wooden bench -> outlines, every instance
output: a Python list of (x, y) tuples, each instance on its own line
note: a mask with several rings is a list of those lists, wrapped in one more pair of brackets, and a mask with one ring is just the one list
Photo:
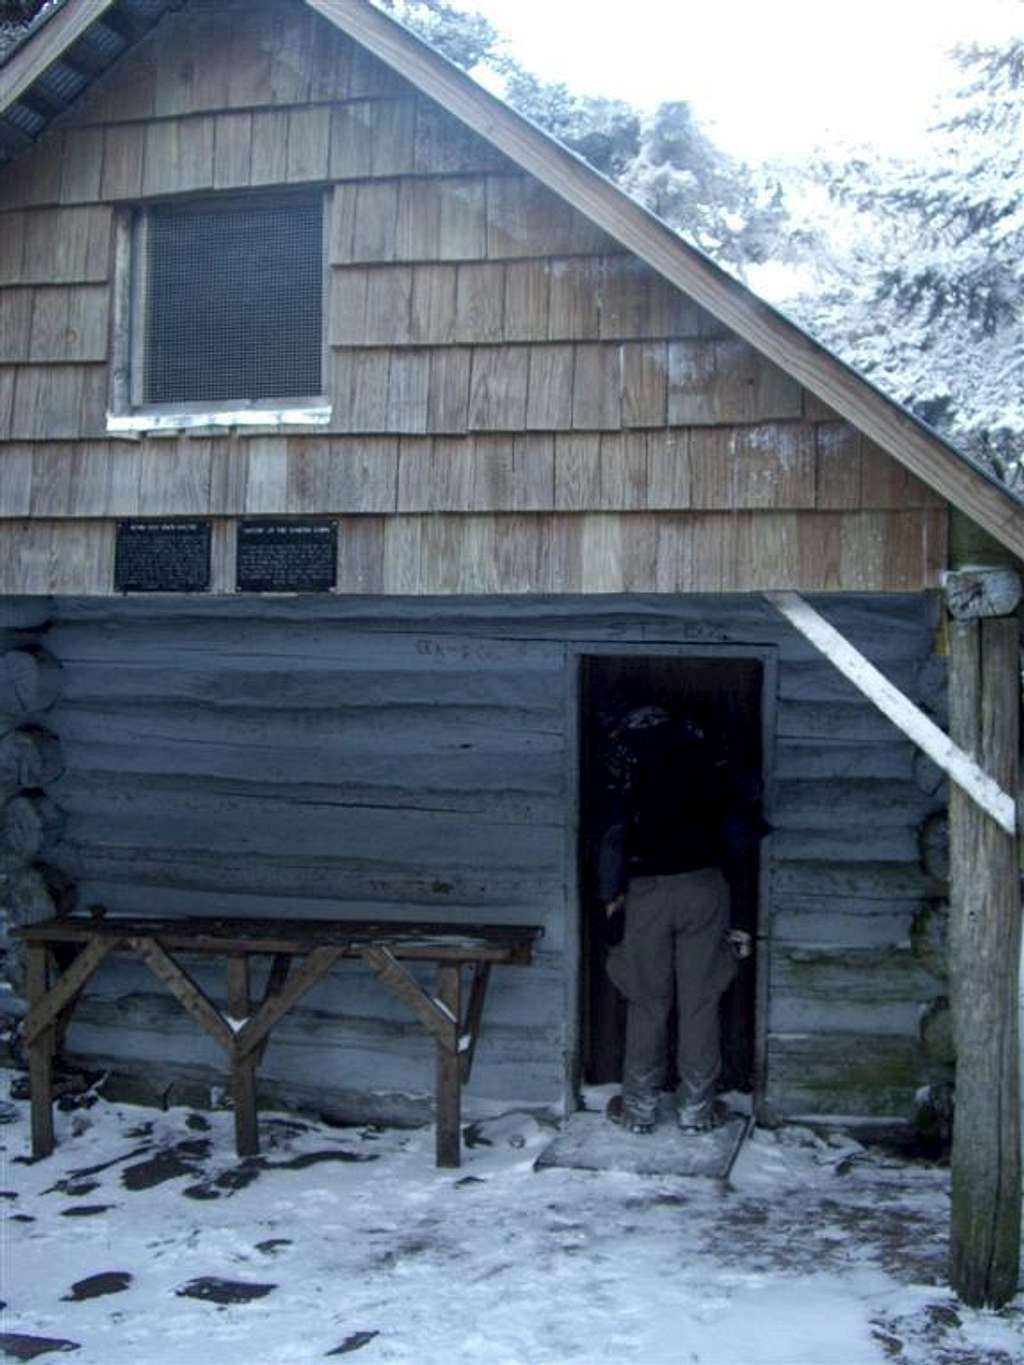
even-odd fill
[[(361, 959), (391, 992), (408, 1007), (436, 1042), (436, 1165), (454, 1168), (460, 1164), (461, 1089), (470, 1074), (492, 964), (528, 966), (541, 928), (511, 926), (476, 926), (464, 929), (448, 925), (330, 920), (288, 921), (223, 918), (126, 918), (93, 914), (54, 919), (12, 930), (12, 936), (26, 943), (28, 1011), (22, 1025), (30, 1066), (32, 1151), (37, 1158), (53, 1152), (52, 1085), (53, 1059), (83, 988), (111, 952), (137, 954), (226, 1053), (230, 1061), (234, 1099), (236, 1143), (239, 1156), (258, 1152), (255, 1071), (275, 1025), (341, 958)], [(219, 1009), (174, 956), (181, 953), (226, 960), (226, 1010)], [(261, 1001), (254, 1006), (250, 991), (250, 961), (260, 955), (273, 959)], [(402, 962), (434, 962), (437, 981), (433, 995), (422, 987)], [(471, 970), (468, 1000), (463, 1014), (463, 967)]]

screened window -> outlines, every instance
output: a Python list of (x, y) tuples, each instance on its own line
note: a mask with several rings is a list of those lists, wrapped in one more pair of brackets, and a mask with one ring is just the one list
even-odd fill
[(322, 390), (323, 207), (319, 194), (282, 198), (224, 197), (150, 206), (140, 213), (136, 242), (136, 314), (132, 395), (135, 405), (224, 404), (311, 398)]

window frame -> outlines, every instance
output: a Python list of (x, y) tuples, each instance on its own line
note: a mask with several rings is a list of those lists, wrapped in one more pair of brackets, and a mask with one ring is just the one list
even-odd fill
[[(321, 393), (287, 398), (181, 401), (166, 403), (145, 403), (142, 396), (145, 337), (147, 237), (153, 208), (170, 201), (157, 199), (123, 206), (115, 211), (109, 396), (106, 426), (108, 434), (130, 436), (204, 428), (323, 428), (331, 422), (332, 406), (328, 393), (331, 350), (329, 337), (331, 270), (328, 250), (331, 195), (328, 189), (320, 191), (322, 211), (321, 336)], [(226, 204), (263, 203), (298, 198), (303, 191), (208, 192), (172, 201), (201, 203), (215, 198)]]

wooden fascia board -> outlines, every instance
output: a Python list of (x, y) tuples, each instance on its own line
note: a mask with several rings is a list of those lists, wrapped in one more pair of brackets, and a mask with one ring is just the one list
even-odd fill
[(1024, 559), (1024, 511), (995, 480), (987, 477), (849, 367), (694, 248), (589, 165), (502, 102), (410, 32), (364, 0), (304, 0), (311, 7), (508, 156), (783, 369), (1017, 555)]
[(67, 4), (59, 10), (33, 34), (0, 70), (0, 111), (5, 110), (17, 101), (46, 70), (107, 10), (114, 4), (116, 0), (68, 0)]

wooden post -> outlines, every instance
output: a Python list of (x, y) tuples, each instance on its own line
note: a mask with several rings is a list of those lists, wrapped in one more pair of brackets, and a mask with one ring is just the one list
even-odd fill
[[(439, 1039), (437, 1044), (436, 1127), (436, 1163), (438, 1167), (459, 1167), (461, 1159), (460, 1136), (462, 1065), (458, 1050), (449, 1048)], [(437, 1001), (451, 1016), (455, 1023), (456, 1045), (458, 1037), (458, 1023), (461, 1012), (461, 971), (458, 962), (443, 962), (438, 964), (436, 994)]]
[[(950, 984), (957, 1066), (952, 1162), (951, 1286), (967, 1305), (1000, 1307), (1015, 1295), (1020, 1270), (1021, 1176), (1018, 1011), (1021, 911), (1016, 837), (1008, 833), (955, 783), (950, 784)], [(1020, 694), (1019, 632), (1017, 616), (950, 621), (950, 736), (1006, 791), (1017, 792)]]
[[(28, 1044), (30, 1078), (32, 1151), (35, 1158), (45, 1157), (53, 1153), (54, 1135), (52, 1108), (52, 1077), (55, 1036), (55, 1026), (51, 1024), (39, 1032)], [(26, 951), (26, 994), (29, 1011), (40, 1004), (47, 992), (48, 962), (48, 951), (45, 944), (30, 944)]]

